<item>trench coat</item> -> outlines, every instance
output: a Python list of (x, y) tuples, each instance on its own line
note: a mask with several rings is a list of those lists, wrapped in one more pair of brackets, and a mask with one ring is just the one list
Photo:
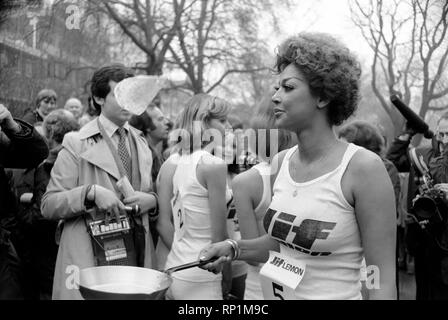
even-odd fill
[[(41, 207), (42, 215), (48, 219), (57, 220), (63, 220), (63, 226), (56, 263), (53, 286), (52, 298), (66, 300), (83, 299), (77, 286), (79, 279), (79, 271), (85, 268), (95, 266), (94, 258), (90, 235), (88, 234), (83, 215), (86, 209), (84, 204), (86, 189), (89, 184), (97, 184), (115, 192), (121, 200), (121, 195), (116, 187), (116, 183), (120, 178), (119, 171), (106, 142), (101, 137), (96, 119), (87, 124), (78, 132), (67, 133), (62, 144), (63, 148), (60, 152), (52, 170), (49, 184), (42, 200)], [(139, 191), (149, 192), (152, 186), (151, 177), (152, 155), (145, 139), (137, 129), (130, 127), (130, 132), (136, 142), (141, 186)], [(144, 213), (142, 219), (146, 232), (144, 268), (152, 268), (156, 267), (154, 246), (149, 228), (148, 214)]]

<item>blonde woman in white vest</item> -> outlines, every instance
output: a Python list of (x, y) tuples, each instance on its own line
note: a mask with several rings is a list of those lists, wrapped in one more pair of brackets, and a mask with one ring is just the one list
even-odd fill
[(273, 199), (264, 218), (264, 227), (267, 234), (256, 239), (235, 241), (229, 240), (206, 247), (200, 254), (201, 260), (220, 255), (217, 261), (207, 264), (203, 267), (214, 272), (220, 271), (223, 263), (235, 259), (264, 262), (271, 258), (261, 270), (265, 285), (263, 293), (267, 299), (361, 299), (361, 264), (363, 257), (376, 275), (369, 292), (369, 299), (396, 299), (395, 276), (395, 204), (393, 188), (380, 157), (368, 150), (339, 140), (332, 129), (353, 115), (359, 99), (361, 69), (356, 57), (337, 39), (325, 33), (301, 33), (284, 41), (278, 48), (276, 66), (278, 73), (278, 83), (272, 98), (277, 127), (295, 132), (298, 139), (298, 146), (280, 153), (273, 159), (272, 174)]
[[(227, 170), (226, 164), (222, 158), (211, 154), (217, 145), (224, 142), (225, 131), (231, 127), (226, 119), (231, 107), (226, 101), (206, 94), (200, 94), (192, 97), (180, 114), (170, 138), (176, 141), (172, 154), (161, 167), (158, 179), (158, 187), (160, 203), (160, 210), (157, 229), (164, 244), (170, 249), (165, 266), (166, 269), (179, 265), (195, 261), (201, 249), (206, 245), (224, 240), (228, 237), (226, 220), (227, 212), (226, 204), (231, 198), (231, 192), (226, 182)], [(166, 295), (166, 299), (183, 300), (223, 300), (223, 294), (222, 281), (229, 283), (231, 275), (228, 264), (223, 272), (215, 275), (199, 268), (193, 268), (172, 273), (173, 282)]]

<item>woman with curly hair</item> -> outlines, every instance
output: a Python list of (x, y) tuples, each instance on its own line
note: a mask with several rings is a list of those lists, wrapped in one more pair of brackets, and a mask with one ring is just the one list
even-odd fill
[(351, 52), (339, 41), (330, 35), (319, 33), (301, 33), (284, 41), (279, 48), (276, 65), (279, 81), (272, 98), (277, 127), (293, 131), (297, 134), (298, 145), (277, 155), (272, 162), (273, 197), (264, 218), (264, 227), (267, 234), (256, 239), (235, 241), (228, 240), (206, 247), (200, 254), (200, 259), (220, 256), (215, 262), (207, 264), (203, 267), (213, 272), (219, 271), (224, 263), (233, 259), (266, 262), (260, 273), (263, 279), (263, 295), (268, 299), (361, 299), (361, 264), (364, 256), (373, 282), (369, 283), (369, 299), (396, 299), (395, 276), (395, 207), (393, 189), (386, 170), (379, 156), (368, 150), (340, 140), (336, 137), (333, 127), (339, 125), (355, 112), (359, 97), (360, 65)]

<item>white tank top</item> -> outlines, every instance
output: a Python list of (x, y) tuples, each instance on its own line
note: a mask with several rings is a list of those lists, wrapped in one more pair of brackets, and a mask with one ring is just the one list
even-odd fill
[[(263, 220), (265, 214), (270, 204), (271, 200), (271, 188), (270, 184), (271, 170), (270, 164), (266, 162), (262, 162), (252, 167), (257, 170), (260, 175), (262, 179), (263, 188), (262, 197), (258, 205), (254, 210), (255, 215), (257, 224), (257, 228)], [(259, 274), (262, 264), (256, 266), (248, 264), (248, 271), (246, 281), (246, 286), (245, 291), (244, 300), (264, 300), (263, 296)]]
[(323, 300), (328, 299), (361, 299), (360, 269), (363, 256), (360, 233), (353, 206), (348, 203), (343, 194), (341, 186), (341, 179), (352, 157), (361, 147), (349, 144), (340, 164), (336, 169), (313, 180), (302, 183), (294, 182), (289, 173), (289, 159), (298, 148), (294, 147), (288, 150), (274, 184), (272, 201), (264, 219), (265, 230), (280, 243), (280, 253), (295, 258), (306, 264), (305, 274), (295, 293), (297, 299)]
[[(173, 176), (173, 192), (175, 201), (181, 205), (183, 211), (181, 223), (173, 217), (175, 231), (172, 246), (167, 258), (165, 268), (169, 268), (183, 264), (192, 262), (197, 260), (201, 250), (211, 243), (211, 222), (210, 215), (211, 213), (208, 196), (208, 190), (200, 184), (197, 178), (197, 166), (199, 161), (204, 157), (208, 157), (206, 161), (217, 161), (214, 163), (224, 163), (222, 160), (203, 150), (198, 150), (189, 155), (183, 155), (177, 159), (177, 167)], [(190, 268), (190, 269), (174, 272), (171, 277), (183, 280), (197, 282), (203, 282), (214, 281), (221, 277), (221, 274), (217, 275), (199, 268)], [(231, 196), (230, 188), (226, 187), (226, 202), (230, 200)], [(172, 207), (174, 216), (178, 213)]]

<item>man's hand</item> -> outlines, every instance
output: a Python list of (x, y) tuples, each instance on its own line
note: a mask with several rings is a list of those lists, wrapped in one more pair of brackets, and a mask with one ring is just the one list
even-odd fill
[(406, 122), (405, 127), (405, 131), (401, 133), (398, 139), (402, 141), (410, 141), (412, 138), (417, 132), (410, 126), (408, 122)]
[(148, 211), (156, 206), (157, 202), (157, 200), (154, 195), (143, 192), (137, 191), (135, 191), (133, 195), (123, 200), (124, 204), (128, 206), (132, 206), (137, 205), (141, 208), (141, 212), (143, 213)]
[(103, 187), (98, 185), (94, 185), (93, 188), (95, 188), (94, 193), (94, 200), (96, 205), (99, 210), (107, 212), (106, 216), (106, 220), (110, 220), (108, 214), (114, 215), (117, 221), (120, 221), (120, 213), (125, 212), (125, 206), (118, 198), (114, 192)]
[(21, 131), (21, 126), (16, 122), (14, 120), (9, 110), (2, 104), (0, 104), (0, 125), (2, 129), (10, 131), (14, 133), (17, 133)]
[(440, 183), (442, 184), (437, 184), (433, 187), (436, 189), (444, 192), (445, 196), (445, 200), (448, 201), (448, 183)]

